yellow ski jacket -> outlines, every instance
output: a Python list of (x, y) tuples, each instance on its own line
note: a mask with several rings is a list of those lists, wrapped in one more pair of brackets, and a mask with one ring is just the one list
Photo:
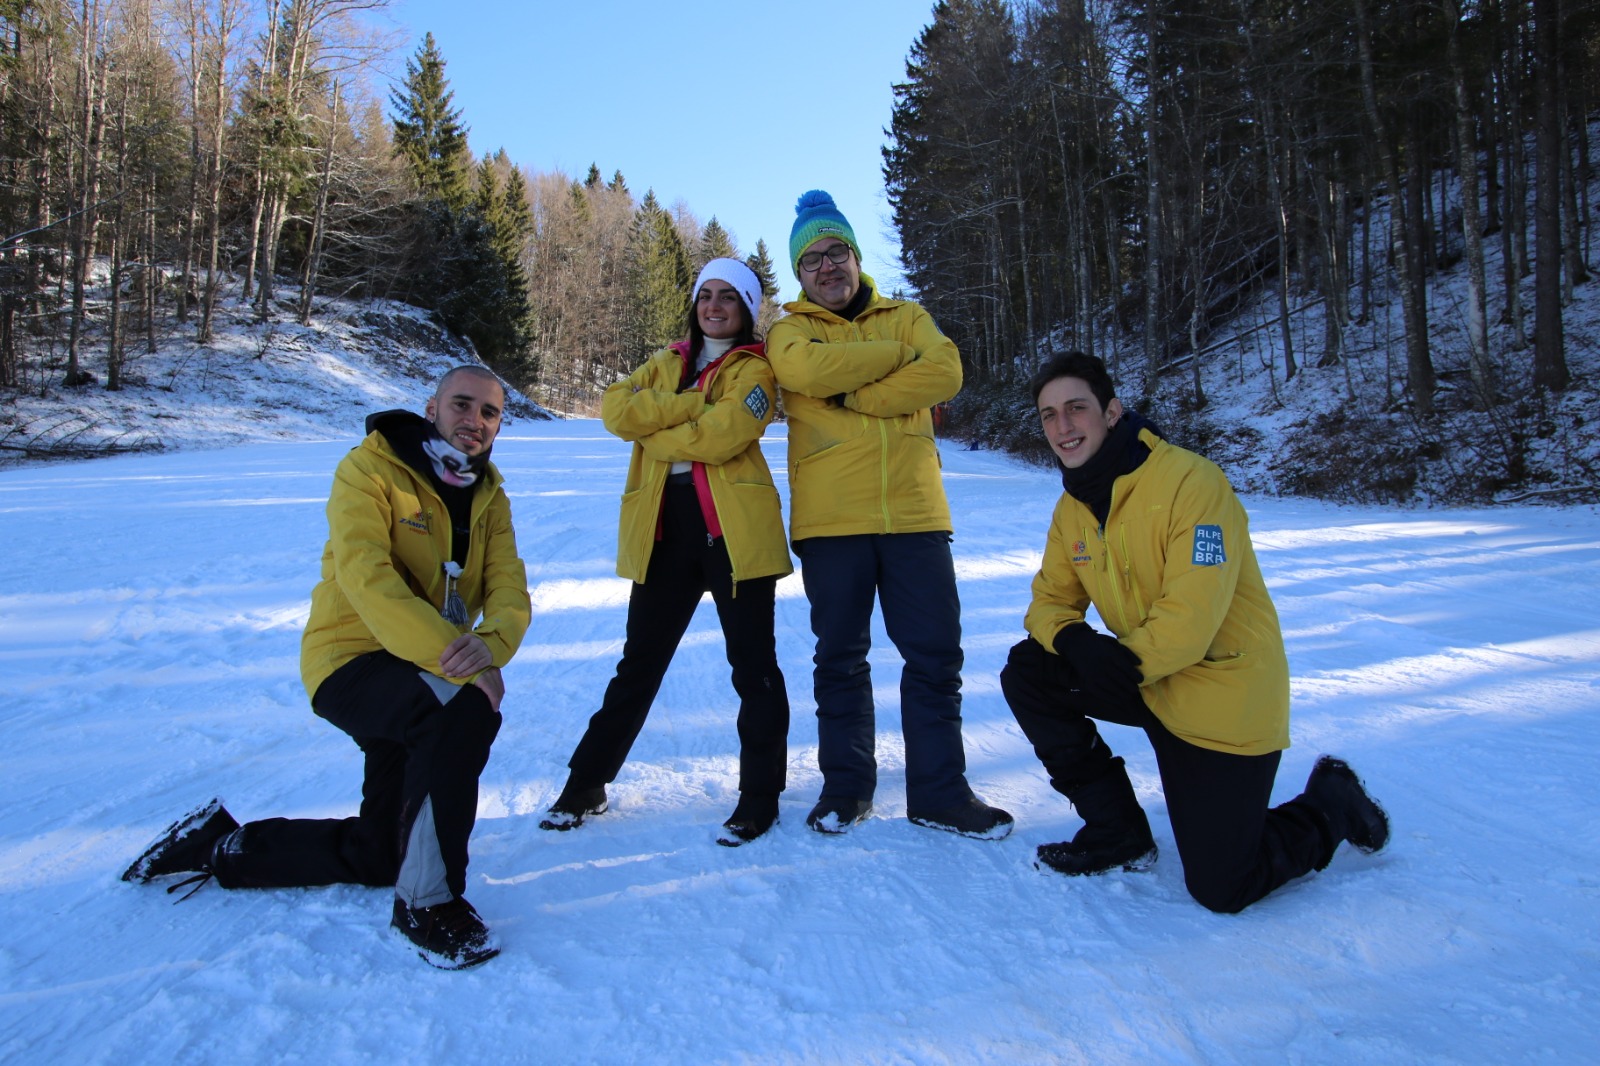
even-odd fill
[(852, 322), (804, 298), (784, 305), (788, 314), (770, 327), (767, 348), (787, 416), (792, 540), (817, 536), (943, 531), (952, 529), (930, 408), (951, 398), (961, 389), (962, 375), (959, 352), (918, 303), (884, 298), (866, 274), (861, 282), (873, 286), (872, 299)]
[(690, 461), (709, 533), (725, 537), (736, 595), (739, 580), (790, 573), (793, 567), (784, 533), (780, 499), (759, 442), (775, 411), (773, 374), (760, 344), (733, 348), (703, 370), (696, 387), (677, 392), (690, 358), (686, 342), (659, 351), (625, 379), (610, 385), (602, 397), (601, 414), (606, 430), (634, 444), (620, 507), (617, 574), (643, 584), (657, 536), (666, 480), (673, 462)]
[(1101, 530), (1088, 507), (1064, 492), (1055, 509), (1042, 565), (1035, 578), (1025, 624), (1030, 634), (1049, 650), (1062, 627), (1081, 622), (1090, 602), (1113, 634), (1139, 657), (1144, 677), (1142, 695), (1154, 714), (1175, 735), (1200, 747), (1248, 756), (1288, 748), (1289, 671), (1279, 623), (1250, 541), (1247, 514), (1218, 466), (1145, 430), (1140, 438), (1152, 451), (1143, 464), (1116, 480), (1105, 527)]
[(439, 656), (460, 633), (473, 632), (488, 644), (496, 668), (508, 664), (529, 627), (531, 614), (525, 567), (518, 555), (509, 502), (496, 467), (488, 465), (473, 496), (468, 552), (457, 590), (476, 625), (458, 628), (440, 615), (445, 596), (444, 563), (452, 558), (452, 530), (448, 510), (428, 479), (401, 460), (380, 432), (372, 432), (338, 464), (327, 507), (329, 534), (302, 641), (301, 670), (308, 696), (336, 669), (357, 656), (382, 649), (440, 677)]

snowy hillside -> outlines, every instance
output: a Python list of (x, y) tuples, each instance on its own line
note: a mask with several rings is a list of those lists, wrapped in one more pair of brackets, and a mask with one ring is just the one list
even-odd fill
[[(153, 353), (140, 335), (128, 347), (122, 390), (106, 391), (105, 338), (97, 327), (88, 334), (82, 366), (95, 382), (76, 388), (61, 387), (63, 353), (24, 368), (22, 389), (0, 391), (0, 465), (26, 458), (96, 455), (224, 446), (259, 440), (324, 440), (358, 433), (366, 413), (396, 407), (419, 409), (440, 374), (454, 365), (479, 361), (469, 347), (431, 321), (428, 312), (392, 301), (318, 300), (312, 324), (302, 327), (295, 318), (296, 289), (287, 285), (272, 322), (259, 322), (253, 313), (226, 300), (219, 306), (213, 343), (198, 346), (193, 340), (193, 326), (164, 321)], [(552, 416), (514, 392), (508, 399), (508, 422)]]
[[(367, 411), (347, 396), (331, 399), (340, 437), (0, 470), (0, 512), (15, 550), (0, 562), (0, 699), (7, 753), (0, 798), (0, 1057), (5, 1063), (1150, 1063), (1590, 1062), (1600, 1035), (1600, 839), (1595, 820), (1594, 752), (1600, 739), (1600, 515), (1593, 508), (1406, 512), (1252, 498), (1253, 534), (1288, 637), (1296, 712), (1276, 798), (1292, 797), (1321, 750), (1349, 757), (1394, 817), (1394, 843), (1375, 858), (1350, 853), (1235, 918), (1209, 914), (1186, 897), (1150, 749), (1136, 732), (1107, 726), (1149, 811), (1163, 857), (1152, 872), (1072, 881), (1032, 867), (1034, 845), (1069, 836), (1080, 823), (1045, 779), (1000, 696), (996, 675), (1020, 627), (1058, 479), (997, 454), (944, 448), (965, 628), (965, 726), (972, 783), (1018, 817), (1015, 835), (995, 844), (928, 832), (905, 821), (896, 668), (880, 629), (874, 654), (882, 781), (875, 818), (844, 839), (822, 839), (802, 826), (818, 787), (806, 608), (797, 577), (779, 586), (779, 650), (794, 703), (789, 786), (774, 835), (735, 851), (712, 843), (736, 796), (735, 706), (713, 611), (702, 607), (604, 815), (568, 835), (535, 828), (621, 648), (627, 584), (612, 575), (616, 511), (628, 453), (594, 421), (516, 422), (497, 441), (535, 602), (533, 629), (507, 673), (506, 721), (484, 777), (468, 894), (506, 943), (503, 956), (466, 974), (432, 972), (387, 934), (388, 891), (355, 888), (229, 893), (210, 885), (187, 902), (116, 879), (136, 851), (175, 814), (216, 793), (241, 817), (348, 814), (356, 805), (361, 758), (352, 743), (310, 713), (297, 673), (298, 639), (326, 530), (322, 510), (332, 471)], [(174, 423), (175, 436), (204, 433), (205, 408)], [(389, 385), (368, 384), (372, 410), (398, 402)], [(765, 444), (781, 475), (784, 441), (778, 431)]]

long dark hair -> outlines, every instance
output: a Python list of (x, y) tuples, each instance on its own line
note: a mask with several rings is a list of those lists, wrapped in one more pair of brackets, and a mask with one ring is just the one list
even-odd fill
[[(696, 357), (703, 348), (705, 336), (698, 321), (697, 311), (698, 291), (691, 294), (687, 310), (687, 335), (690, 347), (690, 357)], [(740, 331), (733, 340), (733, 346), (738, 347), (753, 344), (759, 339), (755, 332), (755, 324), (745, 301), (741, 298), (738, 302), (740, 317)]]

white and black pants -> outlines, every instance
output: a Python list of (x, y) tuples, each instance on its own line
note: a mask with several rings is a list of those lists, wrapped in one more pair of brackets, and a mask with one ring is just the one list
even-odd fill
[(344, 883), (395, 887), (397, 895), (411, 907), (430, 906), (464, 894), (470, 835), (475, 821), (478, 781), (502, 720), (485, 693), (474, 685), (447, 683), (388, 653), (379, 651), (359, 656), (339, 668), (320, 685), (313, 699), (314, 712), (352, 737), (366, 757), (359, 814), (343, 819), (272, 818), (248, 823), (224, 842), (213, 873), (223, 887), (292, 887)]

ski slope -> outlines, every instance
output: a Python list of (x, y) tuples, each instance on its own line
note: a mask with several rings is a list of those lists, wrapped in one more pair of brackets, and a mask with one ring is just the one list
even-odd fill
[[(1059, 483), (1052, 472), (945, 445), (965, 635), (965, 726), (970, 778), (980, 795), (1017, 815), (1016, 833), (995, 844), (918, 829), (905, 820), (896, 659), (879, 626), (873, 656), (881, 782), (874, 819), (841, 839), (807, 833), (802, 820), (818, 792), (806, 604), (797, 575), (779, 585), (779, 648), (793, 703), (789, 787), (774, 834), (740, 850), (712, 842), (736, 800), (735, 705), (714, 612), (703, 604), (604, 815), (565, 835), (535, 828), (621, 649), (628, 585), (613, 575), (616, 514), (628, 452), (595, 421), (513, 424), (496, 441), (533, 594), (534, 624), (506, 675), (505, 722), (483, 779), (468, 895), (505, 943), (503, 956), (467, 973), (433, 972), (387, 932), (388, 892), (354, 887), (232, 894), (210, 885), (186, 902), (116, 877), (170, 819), (215, 794), (239, 817), (347, 815), (358, 802), (360, 754), (350, 741), (311, 714), (298, 677), (298, 641), (326, 532), (322, 508), (334, 465), (355, 437), (0, 470), (0, 518), (11, 550), (0, 561), (0, 1061), (7, 1063), (988, 1063), (1593, 1062), (1600, 1033), (1600, 759), (1600, 516), (1593, 507), (1398, 512), (1251, 498), (1254, 541), (1284, 624), (1294, 678), (1292, 735), (1275, 798), (1293, 797), (1320, 751), (1348, 757), (1393, 817), (1393, 843), (1377, 857), (1342, 849), (1331, 866), (1232, 918), (1208, 913), (1186, 897), (1151, 753), (1138, 732), (1105, 726), (1150, 813), (1162, 857), (1153, 872), (1071, 880), (1034, 869), (1033, 846), (1072, 835), (1079, 821), (1046, 781), (1001, 698), (996, 675), (1016, 639)], [(781, 480), (784, 442), (779, 426), (764, 444)]]

